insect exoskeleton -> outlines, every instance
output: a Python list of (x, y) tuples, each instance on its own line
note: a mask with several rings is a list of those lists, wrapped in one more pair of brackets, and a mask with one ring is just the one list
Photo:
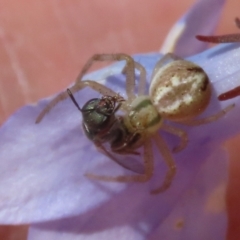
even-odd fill
[(174, 121), (182, 121), (191, 119), (195, 117), (204, 111), (208, 105), (211, 97), (211, 88), (208, 77), (202, 68), (195, 64), (189, 61), (183, 60), (176, 60), (172, 62), (167, 64), (158, 70), (152, 78), (149, 93), (151, 97), (153, 103), (163, 118), (168, 119)]

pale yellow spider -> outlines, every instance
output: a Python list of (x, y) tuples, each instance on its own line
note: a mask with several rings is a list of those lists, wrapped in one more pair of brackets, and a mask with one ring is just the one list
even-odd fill
[[(104, 181), (127, 182), (146, 182), (152, 177), (154, 169), (154, 158), (152, 148), (152, 141), (155, 143), (164, 160), (168, 167), (167, 173), (162, 185), (150, 192), (154, 194), (164, 191), (170, 186), (176, 172), (176, 166), (170, 150), (158, 131), (161, 129), (179, 137), (181, 141), (178, 146), (174, 148), (173, 152), (177, 152), (182, 150), (187, 146), (188, 140), (187, 132), (164, 123), (164, 119), (182, 123), (189, 125), (199, 125), (212, 122), (220, 118), (233, 108), (233, 105), (205, 119), (193, 119), (205, 110), (209, 103), (211, 95), (211, 87), (208, 77), (202, 68), (191, 62), (182, 59), (172, 54), (167, 54), (157, 62), (152, 75), (149, 95), (144, 95), (146, 84), (146, 72), (142, 65), (136, 62), (128, 55), (120, 53), (121, 54), (97, 54), (88, 60), (79, 75), (74, 85), (65, 91), (56, 96), (43, 110), (37, 118), (36, 123), (40, 122), (47, 112), (49, 112), (58, 102), (63, 100), (70, 96), (83, 115), (83, 127), (87, 136), (92, 140), (95, 145), (103, 150), (105, 154), (115, 161), (115, 157), (102, 145), (107, 142), (110, 144), (111, 151), (120, 154), (136, 154), (136, 149), (143, 147), (144, 172), (143, 174), (123, 176), (100, 176), (89, 173), (85, 175), (90, 178)], [(124, 102), (121, 96), (111, 89), (95, 81), (87, 80), (82, 81), (83, 76), (95, 61), (121, 61), (124, 60), (127, 62), (123, 72), (126, 76), (126, 88), (127, 98)], [(78, 105), (72, 94), (86, 87), (89, 87), (103, 95), (103, 99), (92, 99), (86, 103), (82, 109)], [(140, 76), (138, 88), (138, 96), (135, 95), (135, 68), (140, 71)], [(123, 116), (116, 114), (119, 108), (124, 112)], [(173, 60), (169, 64), (168, 60)], [(109, 110), (108, 114), (105, 113)]]

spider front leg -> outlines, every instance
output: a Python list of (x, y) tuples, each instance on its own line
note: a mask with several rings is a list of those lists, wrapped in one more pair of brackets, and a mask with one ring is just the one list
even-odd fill
[(159, 73), (159, 69), (163, 67), (164, 65), (170, 61), (183, 60), (183, 59), (172, 53), (166, 53), (156, 64), (153, 71), (151, 79), (153, 79), (157, 72), (158, 73)]
[(138, 175), (118, 176), (114, 177), (110, 176), (105, 176), (97, 175), (89, 173), (86, 173), (85, 176), (91, 179), (103, 181), (112, 182), (145, 182), (149, 180), (152, 177), (154, 168), (153, 154), (151, 145), (151, 141), (147, 140), (148, 141), (145, 141), (143, 145), (144, 149), (143, 157), (144, 159), (144, 174)]
[(153, 136), (153, 137), (157, 146), (159, 151), (163, 157), (163, 158), (165, 162), (168, 167), (168, 171), (167, 172), (164, 180), (162, 185), (159, 187), (151, 191), (151, 194), (157, 194), (166, 190), (170, 187), (171, 184), (176, 173), (176, 165), (168, 147), (166, 143), (158, 133)]
[[(91, 66), (92, 65), (94, 61), (113, 61), (113, 60), (117, 61), (126, 60), (126, 72), (127, 84), (126, 91), (129, 99), (132, 100), (134, 97), (135, 80), (134, 67), (134, 61), (129, 55), (123, 54), (97, 54), (90, 58), (84, 66), (82, 70), (77, 78), (75, 83), (70, 89), (71, 92), (74, 93), (88, 86), (100, 93), (104, 95), (107, 95), (112, 96), (117, 95), (115, 92), (108, 88), (94, 81), (87, 80), (85, 81), (81, 81), (83, 76)], [(51, 100), (49, 104), (45, 107), (39, 115), (36, 120), (36, 123), (39, 123), (48, 112), (61, 101), (67, 99), (68, 95), (66, 91), (64, 91)]]
[(135, 78), (135, 74), (134, 61), (132, 57), (126, 54), (120, 53), (118, 54), (96, 54), (91, 57), (84, 66), (81, 71), (76, 80), (76, 84), (82, 80), (82, 78), (95, 61), (120, 61), (125, 60), (126, 62), (126, 68), (125, 72), (126, 78), (126, 89), (127, 95), (130, 100), (130, 101), (134, 98)]
[(231, 104), (233, 105), (230, 105), (217, 113), (208, 117), (201, 119), (195, 119), (182, 122), (180, 123), (182, 124), (190, 126), (196, 126), (210, 123), (215, 121), (227, 114), (228, 112), (234, 108), (235, 104)]
[[(86, 80), (85, 81), (77, 82), (76, 84), (69, 88), (72, 93), (73, 94), (78, 91), (86, 87), (89, 87), (103, 95), (114, 96), (118, 95), (117, 94), (117, 93), (105, 86), (94, 81)], [(56, 106), (59, 102), (64, 100), (69, 97), (67, 91), (65, 91), (59, 94), (50, 101), (45, 108), (41, 111), (36, 120), (35, 123), (37, 123), (41, 122), (44, 117), (47, 113), (51, 111), (52, 108)]]
[[(146, 69), (139, 63), (135, 61), (134, 64), (136, 69), (138, 70), (140, 74), (138, 88), (138, 95), (144, 95), (146, 87)], [(122, 73), (126, 75), (126, 72), (130, 70), (125, 67), (127, 66), (125, 66), (122, 71)]]
[(186, 132), (178, 128), (171, 126), (163, 124), (162, 123), (161, 129), (174, 135), (178, 136), (180, 138), (180, 142), (177, 146), (173, 148), (173, 152), (176, 153), (182, 151), (185, 147), (186, 149), (186, 147), (188, 143), (188, 136)]

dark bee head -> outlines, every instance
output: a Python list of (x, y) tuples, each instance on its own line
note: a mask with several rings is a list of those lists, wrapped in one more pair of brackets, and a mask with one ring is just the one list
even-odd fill
[(83, 122), (89, 129), (93, 129), (97, 130), (99, 128), (103, 128), (107, 127), (108, 124), (110, 120), (111, 120), (115, 110), (115, 102), (109, 101), (111, 100), (103, 98), (99, 99), (100, 98), (95, 98), (88, 101), (83, 107), (81, 111), (82, 113), (83, 118)]
[(92, 99), (85, 103), (81, 110), (79, 106), (69, 89), (67, 89), (67, 91), (70, 97), (75, 105), (79, 110), (82, 114), (83, 120), (83, 128), (85, 132), (86, 135), (92, 140), (101, 133), (104, 135), (106, 135), (108, 131), (112, 126), (116, 118), (115, 115), (116, 110), (120, 107), (120, 103), (116, 108), (116, 102), (121, 102), (122, 100), (123, 99), (118, 96), (114, 97), (108, 96), (104, 96), (101, 98), (96, 98)]

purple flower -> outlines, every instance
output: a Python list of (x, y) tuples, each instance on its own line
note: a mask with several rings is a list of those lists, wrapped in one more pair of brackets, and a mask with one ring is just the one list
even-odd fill
[[(200, 118), (214, 114), (230, 104), (235, 103), (236, 107), (225, 116), (214, 123), (193, 127), (177, 126), (189, 132), (189, 143), (186, 149), (179, 153), (173, 155), (177, 165), (177, 174), (171, 186), (165, 193), (151, 196), (150, 191), (156, 183), (162, 181), (166, 168), (161, 157), (155, 159), (155, 172), (153, 177), (148, 183), (109, 183), (91, 180), (85, 177), (85, 173), (89, 172), (98, 174), (105, 171), (105, 175), (115, 176), (132, 173), (119, 166), (98, 151), (93, 144), (84, 134), (81, 128), (81, 116), (72, 103), (70, 99), (60, 102), (44, 119), (39, 125), (34, 124), (36, 117), (50, 100), (43, 100), (36, 106), (25, 106), (12, 116), (0, 130), (0, 184), (0, 220), (2, 224), (19, 224), (28, 223), (32, 225), (29, 232), (29, 240), (46, 239), (74, 240), (79, 239), (191, 239), (225, 239), (227, 224), (227, 219), (225, 205), (225, 193), (227, 181), (227, 155), (221, 146), (226, 139), (240, 132), (239, 98), (223, 102), (216, 100), (219, 94), (235, 87), (239, 84), (240, 64), (240, 50), (236, 45), (231, 44), (217, 47), (189, 58), (192, 61), (203, 67), (209, 76), (214, 90), (210, 105)], [(186, 16), (182, 18), (175, 28), (175, 33), (171, 32), (176, 42), (168, 48), (164, 47), (165, 52), (173, 49), (175, 53), (181, 56), (194, 54), (207, 47), (193, 38), (197, 34), (211, 34), (216, 24), (224, 1), (220, 0), (202, 0), (197, 3)], [(124, 77), (120, 74), (124, 63), (118, 63), (88, 75), (87, 79), (95, 80), (107, 85), (123, 95), (125, 94)], [(147, 69), (148, 81), (155, 63), (162, 55), (155, 53), (134, 56), (135, 60), (141, 63)], [(88, 89), (74, 95), (81, 106), (97, 94)], [(176, 145), (176, 138), (163, 133), (170, 149)], [(216, 15), (204, 10), (209, 8), (214, 3)], [(131, 159), (131, 155), (125, 157)]]

